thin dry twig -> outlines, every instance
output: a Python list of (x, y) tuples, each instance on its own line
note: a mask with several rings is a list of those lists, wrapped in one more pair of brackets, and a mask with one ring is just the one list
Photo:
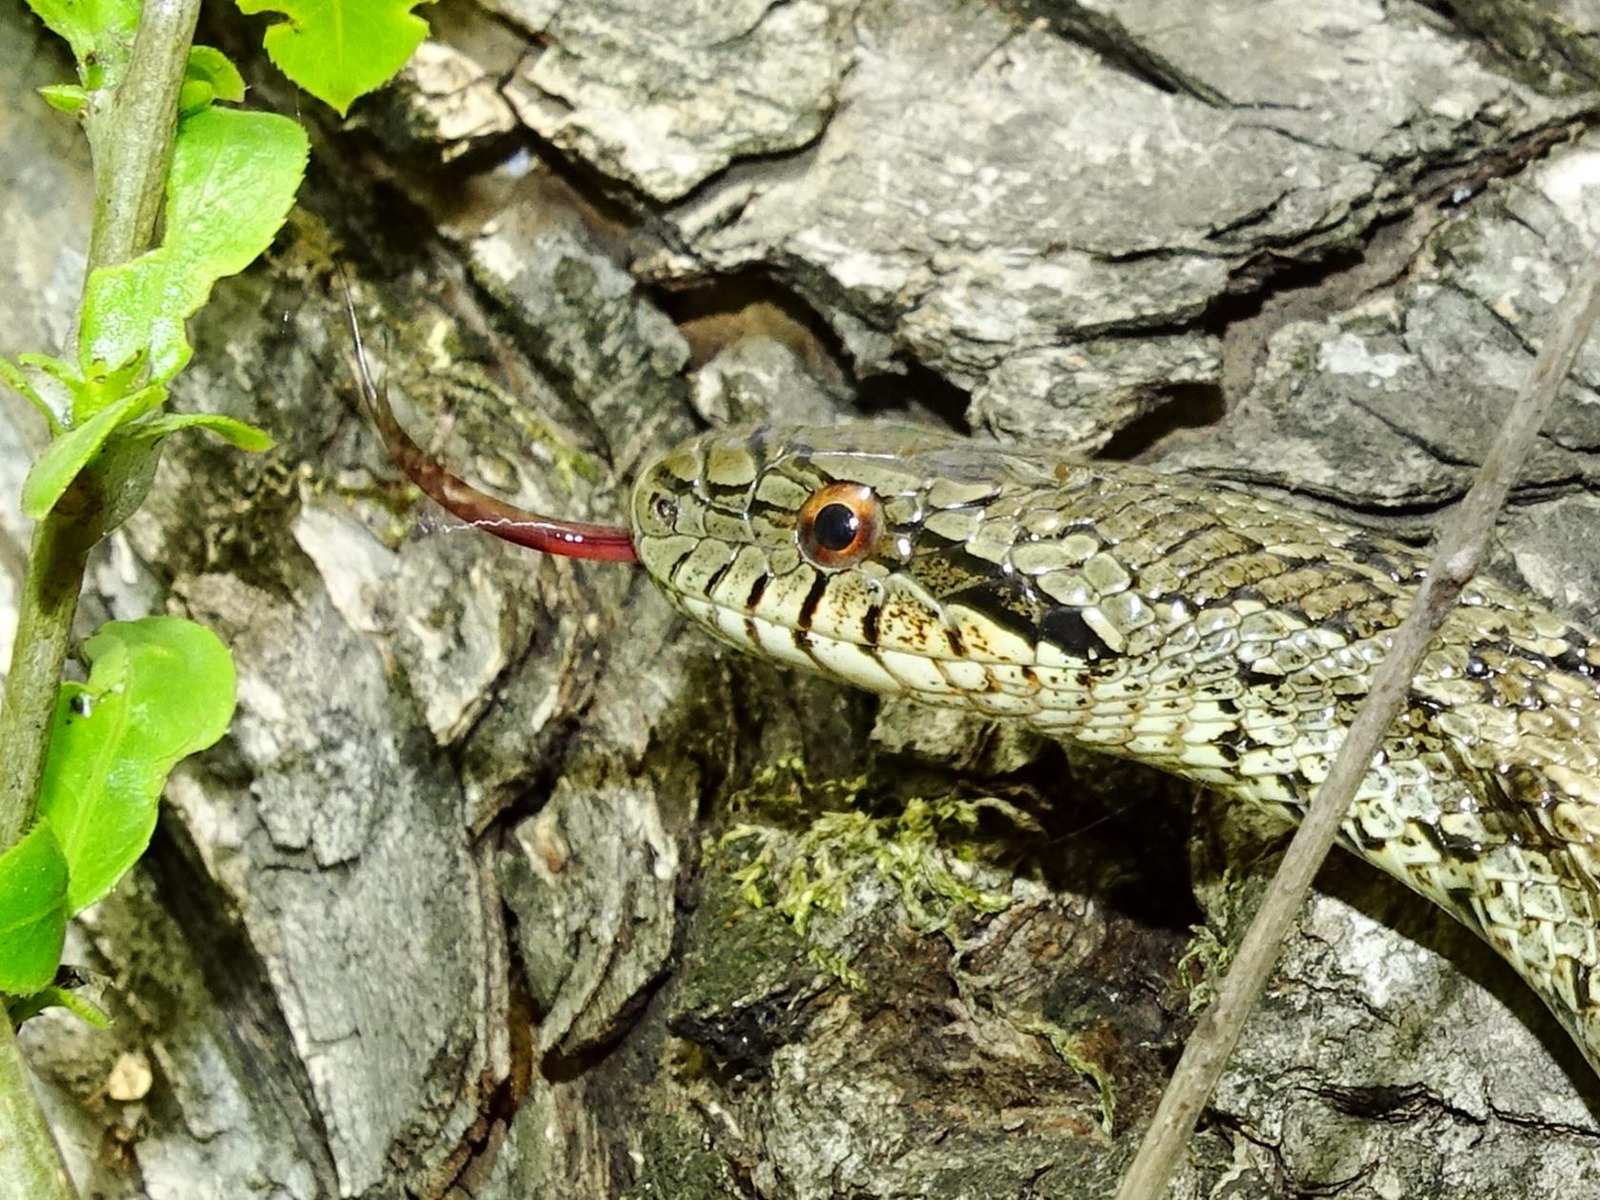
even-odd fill
[(1405, 704), (1415, 672), (1434, 635), (1481, 564), (1497, 515), (1600, 310), (1600, 260), (1589, 260), (1577, 273), (1533, 368), (1527, 387), (1511, 408), (1467, 497), (1440, 529), (1425, 581), (1400, 627), (1325, 782), (1315, 796), (1212, 1004), (1193, 1032), (1137, 1154), (1116, 1195), (1116, 1200), (1153, 1200), (1164, 1195), (1179, 1154), (1183, 1151), (1281, 951), (1282, 943), (1304, 903), (1315, 874), (1328, 853), (1389, 725)]

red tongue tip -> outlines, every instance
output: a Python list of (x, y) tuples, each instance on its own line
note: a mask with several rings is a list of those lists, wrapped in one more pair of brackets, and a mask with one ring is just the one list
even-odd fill
[(591, 560), (637, 563), (639, 559), (627, 527), (560, 520), (523, 510), (480, 491), (429, 457), (398, 424), (385, 394), (372, 379), (353, 304), (347, 288), (344, 299), (355, 345), (359, 379), (364, 397), (392, 459), (423, 492), (463, 522), (509, 542), (549, 554)]

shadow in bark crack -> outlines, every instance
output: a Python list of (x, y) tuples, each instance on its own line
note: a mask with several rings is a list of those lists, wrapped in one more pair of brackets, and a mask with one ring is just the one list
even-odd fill
[(1600, 1081), (1562, 1025), (1505, 961), (1468, 929), (1392, 879), (1341, 854), (1335, 854), (1317, 876), (1317, 890), (1341, 900), (1375, 922), (1447, 961), (1459, 974), (1490, 993), (1530, 1031), (1559, 1066), (1588, 1110), (1600, 1118)]

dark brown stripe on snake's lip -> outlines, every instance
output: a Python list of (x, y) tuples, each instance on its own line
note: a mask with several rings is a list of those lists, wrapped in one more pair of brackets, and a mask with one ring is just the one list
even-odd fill
[(818, 608), (828, 586), (828, 576), (818, 570), (814, 575), (813, 582), (799, 610), (796, 626), (797, 631), (809, 632), (811, 628)]
[(1118, 652), (1108, 645), (1086, 622), (1080, 610), (1064, 606), (1057, 606), (1046, 611), (1038, 624), (1037, 637), (1054, 645), (1070, 656), (1090, 662), (1099, 662), (1116, 656)]
[(747, 597), (745, 607), (750, 610), (754, 610), (760, 602), (769, 583), (770, 578), (767, 572), (762, 572), (754, 579)]
[(959, 659), (964, 659), (968, 657), (968, 652), (962, 636), (957, 628), (951, 625), (944, 625), (944, 631), (947, 642), (954, 656)]
[(879, 641), (882, 606), (881, 602), (874, 601), (868, 608), (863, 617), (862, 623), (863, 637), (868, 646), (875, 646)]
[(702, 592), (708, 596), (712, 594), (731, 568), (735, 560), (735, 556), (731, 555), (728, 560), (713, 571), (702, 586)]

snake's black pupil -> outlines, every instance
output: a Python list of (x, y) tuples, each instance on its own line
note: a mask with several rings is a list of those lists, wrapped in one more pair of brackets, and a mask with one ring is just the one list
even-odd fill
[(812, 527), (812, 536), (819, 548), (833, 552), (840, 552), (849, 548), (855, 541), (860, 525), (860, 520), (853, 509), (843, 503), (831, 503), (824, 506), (816, 513)]

